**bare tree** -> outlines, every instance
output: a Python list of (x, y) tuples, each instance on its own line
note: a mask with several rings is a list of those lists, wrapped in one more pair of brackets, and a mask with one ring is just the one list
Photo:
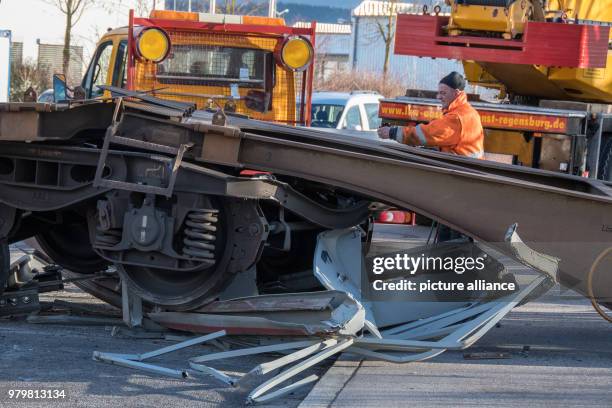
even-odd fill
[(347, 92), (366, 89), (378, 92), (386, 97), (396, 97), (405, 93), (405, 87), (403, 82), (399, 76), (390, 73), (384, 82), (379, 73), (370, 71), (353, 71), (336, 69), (326, 78), (319, 76), (315, 77), (314, 86), (315, 91), (326, 91)]
[(121, 4), (121, 0), (43, 0), (44, 2), (57, 8), (65, 17), (64, 47), (63, 50), (63, 73), (68, 74), (70, 66), (71, 54), (72, 30), (76, 25), (87, 10), (97, 5), (101, 6), (106, 12), (110, 12), (116, 9)]
[(63, 51), (63, 72), (68, 75), (70, 63), (70, 49), (72, 37), (72, 30), (82, 17), (85, 10), (94, 4), (94, 0), (47, 0), (46, 2), (56, 7), (61, 13), (65, 15), (64, 48)]
[(149, 16), (150, 12), (153, 10), (154, 6), (155, 0), (136, 0), (135, 5), (135, 14), (138, 16)]
[(383, 41), (385, 46), (385, 50), (383, 66), (383, 81), (386, 81), (389, 65), (391, 47), (395, 34), (395, 22), (397, 11), (397, 6), (398, 0), (389, 0), (384, 3), (384, 9), (385, 21), (381, 22), (378, 18), (375, 21), (380, 37)]
[(391, 46), (395, 37), (395, 22), (399, 0), (389, 0), (382, 3), (380, 16), (374, 17), (372, 22), (368, 23), (369, 29), (365, 35), (368, 40), (377, 47), (382, 40), (385, 52), (383, 60), (383, 80), (386, 80), (389, 69), (389, 61), (391, 57)]
[(315, 63), (315, 73), (318, 80), (323, 81), (325, 80), (325, 75), (326, 67), (330, 61), (328, 59), (329, 48), (331, 47), (331, 41), (329, 35), (319, 35), (317, 38), (315, 54), (316, 54)]

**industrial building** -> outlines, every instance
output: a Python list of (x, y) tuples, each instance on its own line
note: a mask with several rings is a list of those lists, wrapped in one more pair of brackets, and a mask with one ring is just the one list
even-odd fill
[[(46, 70), (52, 74), (55, 73), (64, 73), (63, 62), (64, 44), (48, 44), (38, 43), (38, 68), (42, 70)], [(70, 46), (70, 55), (69, 70), (65, 73), (70, 84), (80, 84), (83, 74), (83, 67), (84, 63), (82, 46)]]

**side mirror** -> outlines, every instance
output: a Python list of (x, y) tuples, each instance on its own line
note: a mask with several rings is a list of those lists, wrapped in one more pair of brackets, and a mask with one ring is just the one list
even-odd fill
[(68, 99), (67, 94), (67, 89), (66, 78), (64, 74), (53, 74), (53, 90), (54, 102), (59, 102), (64, 101)]
[(247, 93), (245, 100), (245, 104), (247, 108), (258, 112), (265, 113), (269, 110), (270, 100), (270, 94), (265, 92), (252, 90)]

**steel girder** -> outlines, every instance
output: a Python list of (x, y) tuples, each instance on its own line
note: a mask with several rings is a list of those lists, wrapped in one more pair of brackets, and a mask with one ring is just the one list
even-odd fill
[[(368, 140), (357, 140), (307, 129), (297, 129), (254, 122), (236, 123), (244, 132), (238, 137), (214, 134), (214, 144), (226, 143), (225, 149), (234, 156), (225, 155), (223, 164), (301, 178), (331, 185), (377, 200), (415, 211), (447, 225), (475, 239), (491, 244), (516, 257), (504, 241), (508, 228), (516, 223), (523, 241), (536, 251), (559, 259), (558, 280), (587, 296), (586, 277), (596, 258), (612, 245), (612, 190), (608, 183), (545, 171), (505, 165)], [(611, 261), (601, 263), (594, 285), (596, 297), (603, 302), (610, 302), (612, 298), (612, 275), (608, 272)], [(206, 158), (208, 136), (204, 134), (202, 152)]]

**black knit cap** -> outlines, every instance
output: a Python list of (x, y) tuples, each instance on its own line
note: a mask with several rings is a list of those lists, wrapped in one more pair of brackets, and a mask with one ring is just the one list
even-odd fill
[(465, 88), (466, 82), (463, 76), (457, 72), (452, 72), (440, 80), (440, 83), (448, 86), (454, 89), (463, 91)]

